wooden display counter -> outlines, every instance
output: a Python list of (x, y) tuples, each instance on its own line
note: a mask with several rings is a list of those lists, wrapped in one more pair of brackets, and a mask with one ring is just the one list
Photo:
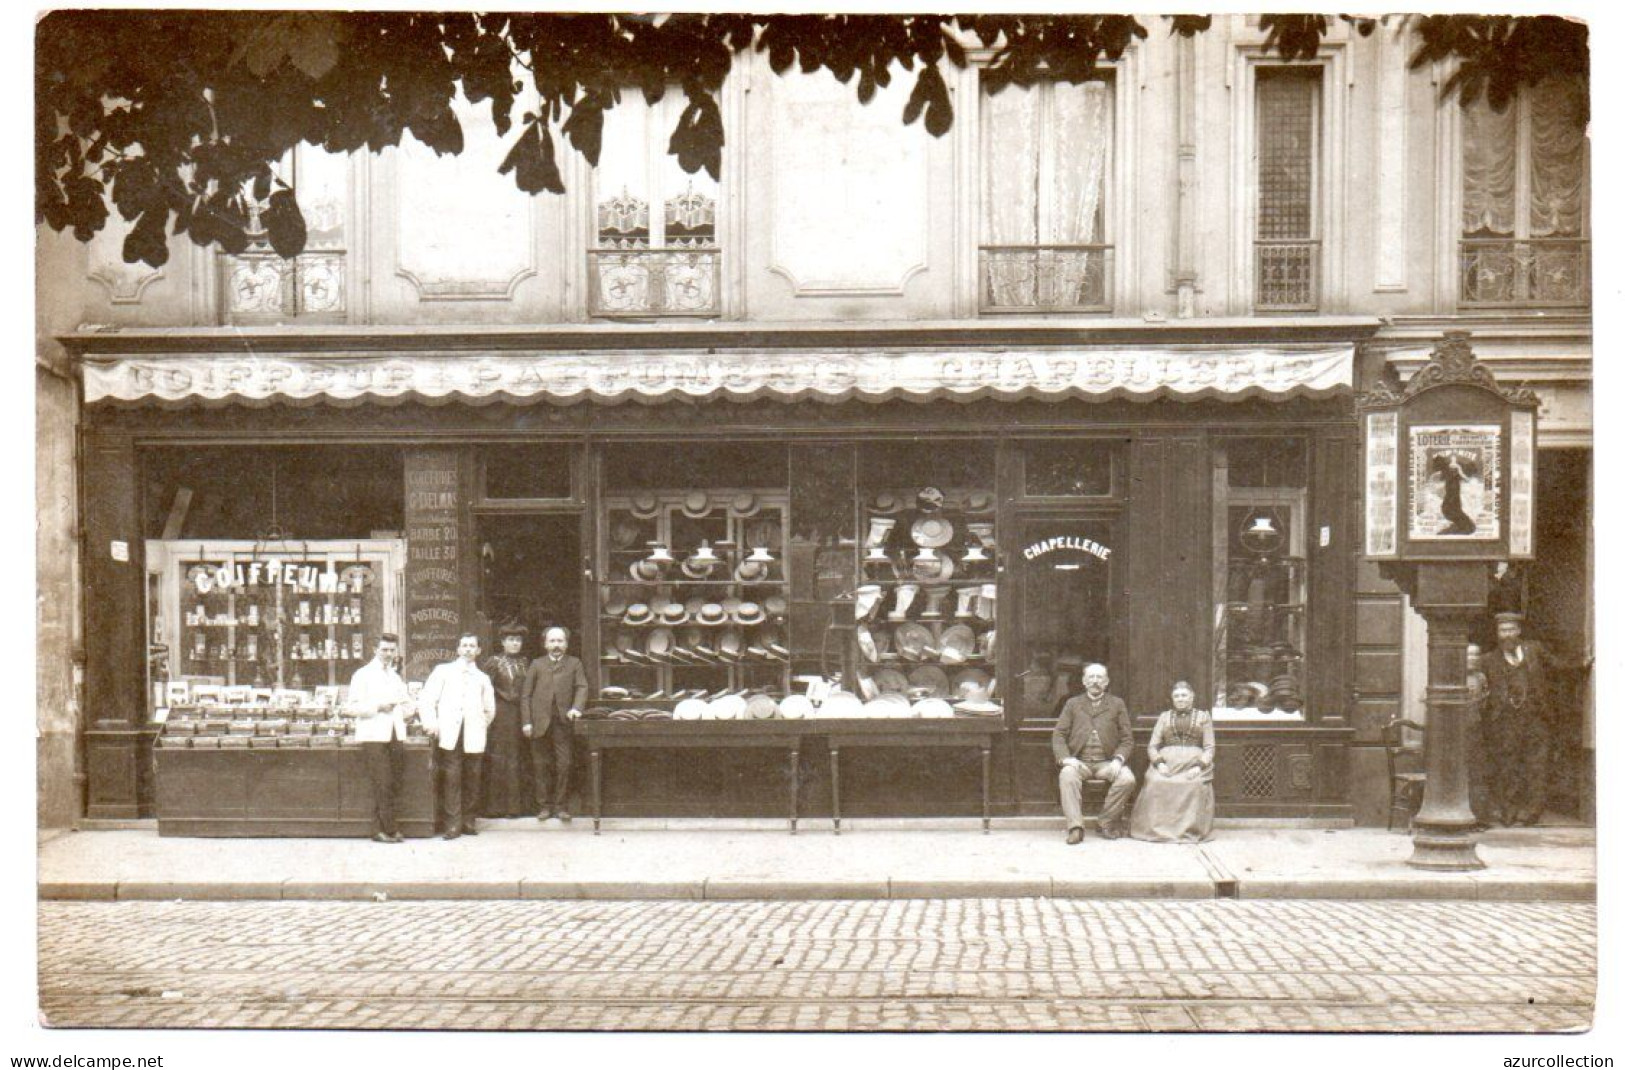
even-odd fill
[(791, 835), (797, 831), (800, 757), (809, 740), (825, 740), (831, 758), (831, 796), (835, 830), (839, 832), (839, 753), (842, 748), (871, 747), (931, 748), (950, 746), (977, 747), (981, 750), (982, 818), (985, 832), (989, 827), (991, 792), (991, 756), (994, 743), (1006, 730), (1003, 718), (922, 720), (899, 718), (720, 721), (665, 721), (583, 720), (576, 722), (575, 734), (589, 752), (594, 830), (599, 831), (602, 815), (602, 751), (614, 749), (710, 749), (763, 748), (784, 750), (788, 757), (788, 818)]
[[(158, 828), (160, 836), (246, 837), (267, 836), (366, 838), (373, 832), (373, 798), (365, 757), (360, 746), (326, 748), (217, 749), (159, 748), (155, 750)], [(432, 749), (427, 745), (405, 746), (402, 785), (396, 804), (397, 826), (404, 837), (426, 837), (434, 834)]]

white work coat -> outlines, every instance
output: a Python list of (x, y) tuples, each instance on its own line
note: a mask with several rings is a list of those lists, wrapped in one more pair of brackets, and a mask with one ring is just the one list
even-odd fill
[(375, 659), (357, 670), (353, 676), (343, 710), (356, 718), (356, 737), (363, 742), (388, 742), (392, 739), (405, 740), (408, 736), (402, 704), (410, 702), (409, 690), (396, 669), (386, 667)]
[(460, 731), (463, 735), (462, 746), (466, 754), (484, 753), (487, 727), (495, 716), (495, 696), (491, 679), (472, 662), (465, 662), (460, 658), (436, 667), (431, 673), (419, 698), (419, 717), (426, 730), (438, 733), (439, 746), (445, 750), (455, 749)]

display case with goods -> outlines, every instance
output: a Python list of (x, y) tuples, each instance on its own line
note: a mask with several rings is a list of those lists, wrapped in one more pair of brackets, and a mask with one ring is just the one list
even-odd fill
[[(202, 835), (362, 835), (371, 825), (371, 803), (353, 718), (346, 715), (344, 697), (352, 673), (371, 659), (379, 634), (400, 631), (400, 573), (405, 544), (398, 540), (266, 543), (186, 540), (147, 543), (151, 650), (149, 686), (153, 720), (162, 725), (155, 747), (160, 834)], [(427, 736), (412, 718), (401, 827), (413, 836), (430, 832)]]
[(738, 719), (761, 714), (788, 695), (790, 652), (786, 642), (787, 599), (785, 536), (788, 501), (783, 490), (733, 489), (643, 491), (605, 498), (599, 562), (600, 685), (597, 708), (620, 719)]
[(993, 492), (971, 487), (895, 486), (865, 489), (860, 496), (858, 564), (859, 583), (854, 600), (855, 638), (858, 649), (858, 682), (868, 716), (910, 716), (997, 715), (996, 649), (998, 633), (997, 538)]
[(155, 652), (151, 689), (154, 709), (164, 705), (162, 685), (172, 680), (232, 687), (297, 689), (346, 685), (353, 672), (371, 658), (378, 634), (400, 629), (400, 573), (405, 552), (402, 540), (253, 542), (247, 541), (150, 541), (147, 548), (150, 631)]
[(1294, 439), (1278, 441), (1246, 440), (1231, 443), (1219, 456), (1222, 463), (1215, 484), (1214, 533), (1214, 654), (1214, 710), (1216, 719), (1302, 721), (1307, 684), (1308, 491), (1298, 473), (1302, 446)]

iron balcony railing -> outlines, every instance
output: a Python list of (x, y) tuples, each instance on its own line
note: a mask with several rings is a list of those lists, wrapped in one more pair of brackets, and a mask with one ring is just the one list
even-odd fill
[(1255, 274), (1254, 307), (1257, 312), (1317, 311), (1319, 306), (1320, 264), (1320, 242), (1315, 240), (1257, 239), (1255, 243)]
[(1499, 239), (1463, 239), (1460, 243), (1460, 305), (1472, 308), (1523, 307), (1578, 307), (1590, 304), (1589, 240), (1573, 238)]
[(980, 251), (980, 305), (982, 312), (1049, 312), (1053, 311), (1110, 312), (1113, 247), (1105, 244), (1054, 244), (1046, 245), (984, 245)]
[(589, 297), (591, 314), (605, 316), (710, 316), (720, 314), (720, 250), (699, 248), (631, 249), (590, 249), (589, 254)]

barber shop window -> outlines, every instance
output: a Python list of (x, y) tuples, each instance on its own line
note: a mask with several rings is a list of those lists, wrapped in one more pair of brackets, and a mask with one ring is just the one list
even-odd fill
[(1243, 714), (1301, 719), (1309, 667), (1306, 663), (1308, 568), (1307, 516), (1309, 459), (1307, 439), (1299, 436), (1216, 439), (1213, 454), (1214, 524), (1215, 708)]

